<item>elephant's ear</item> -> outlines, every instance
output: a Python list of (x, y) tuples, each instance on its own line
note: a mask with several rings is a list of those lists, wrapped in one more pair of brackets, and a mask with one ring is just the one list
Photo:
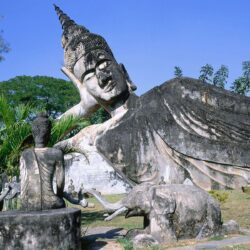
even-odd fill
[(176, 201), (174, 196), (165, 189), (155, 189), (154, 192), (152, 202), (152, 206), (158, 215), (159, 214), (172, 214), (175, 212), (176, 208)]

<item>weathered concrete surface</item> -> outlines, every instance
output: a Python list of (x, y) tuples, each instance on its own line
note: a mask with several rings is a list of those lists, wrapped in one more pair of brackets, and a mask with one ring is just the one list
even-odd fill
[(39, 211), (21, 212), (23, 211), (9, 211), (0, 213), (0, 249), (11, 250), (17, 249), (20, 250), (46, 250), (51, 249), (55, 250), (60, 249), (79, 249), (80, 245), (80, 232), (81, 214), (80, 210), (71, 208), (60, 209)]
[(129, 186), (114, 170), (98, 153), (92, 151), (86, 155), (75, 153), (66, 154), (64, 158), (65, 168), (65, 185), (66, 191), (68, 187), (72, 178), (75, 188), (75, 192), (79, 192), (82, 183), (85, 189), (94, 188), (103, 194), (119, 194), (128, 192)]
[(131, 210), (133, 217), (134, 209), (138, 208), (147, 215), (150, 224), (145, 228), (143, 233), (149, 234), (160, 243), (167, 243), (176, 241), (182, 239), (189, 239), (193, 238), (200, 239), (210, 236), (220, 234), (222, 223), (220, 205), (206, 192), (201, 189), (194, 186), (176, 184), (147, 186), (144, 183), (135, 187), (128, 195), (128, 200), (124, 202), (126, 207), (130, 208), (127, 216), (128, 218)]
[(229, 220), (229, 221), (223, 224), (222, 229), (223, 234), (236, 234), (240, 233), (240, 229), (239, 225), (236, 221), (232, 220)]
[[(21, 210), (29, 211), (34, 210), (44, 210), (61, 208), (65, 207), (65, 203), (62, 197), (62, 193), (64, 186), (64, 177), (63, 156), (62, 151), (51, 148), (45, 147), (43, 148), (30, 148), (23, 151), (20, 160), (21, 193), (20, 197), (21, 201)], [(55, 193), (53, 189), (53, 185), (52, 181), (54, 176), (56, 176), (56, 183), (57, 188)]]
[[(65, 207), (65, 203), (63, 199), (64, 181), (63, 151), (53, 148), (46, 147), (50, 137), (52, 124), (46, 113), (42, 112), (37, 115), (37, 116), (32, 123), (32, 132), (35, 143), (35, 148), (29, 148), (24, 150), (21, 155), (20, 162), (21, 195), (20, 196), (21, 210), (29, 211), (36, 210), (43, 210), (63, 208)], [(56, 194), (53, 189), (53, 177), (56, 177)]]

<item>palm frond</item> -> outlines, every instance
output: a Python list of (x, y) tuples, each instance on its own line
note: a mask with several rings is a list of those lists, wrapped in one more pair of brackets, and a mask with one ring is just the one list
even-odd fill
[(6, 127), (10, 127), (11, 126), (15, 123), (15, 113), (13, 109), (9, 104), (6, 98), (2, 95), (0, 97), (0, 116), (1, 116)]
[(91, 124), (90, 123), (88, 120), (77, 117), (72, 116), (68, 116), (59, 120), (54, 120), (52, 125), (51, 138), (50, 136), (49, 146), (52, 146), (58, 142), (69, 137), (71, 135), (72, 131), (78, 128), (82, 128), (87, 126)]
[(23, 121), (28, 118), (28, 117), (31, 113), (32, 111), (34, 112), (33, 108), (31, 104), (19, 104), (19, 105), (15, 107), (15, 117), (17, 122)]
[(27, 123), (23, 123), (21, 124), (15, 124), (15, 125), (11, 127), (11, 132), (9, 132), (7, 137), (3, 142), (3, 143), (0, 147), (0, 162), (1, 170), (5, 169), (6, 171), (8, 165), (11, 166), (18, 166), (19, 157), (21, 152), (24, 147), (24, 142), (31, 134), (31, 128), (29, 124)]

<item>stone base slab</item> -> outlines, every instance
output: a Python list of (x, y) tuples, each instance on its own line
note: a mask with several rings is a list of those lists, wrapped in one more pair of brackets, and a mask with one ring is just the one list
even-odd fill
[(57, 249), (70, 250), (80, 249), (80, 235), (81, 213), (80, 209), (70, 208), (64, 208), (62, 209), (58, 209), (39, 211), (8, 211), (0, 213), (0, 249), (11, 250), (17, 249), (20, 250), (53, 250)]

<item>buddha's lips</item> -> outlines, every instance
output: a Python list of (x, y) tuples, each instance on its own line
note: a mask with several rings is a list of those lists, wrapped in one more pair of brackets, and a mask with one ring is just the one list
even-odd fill
[(116, 83), (114, 81), (110, 80), (109, 80), (107, 84), (104, 88), (104, 92), (109, 92), (115, 87)]

